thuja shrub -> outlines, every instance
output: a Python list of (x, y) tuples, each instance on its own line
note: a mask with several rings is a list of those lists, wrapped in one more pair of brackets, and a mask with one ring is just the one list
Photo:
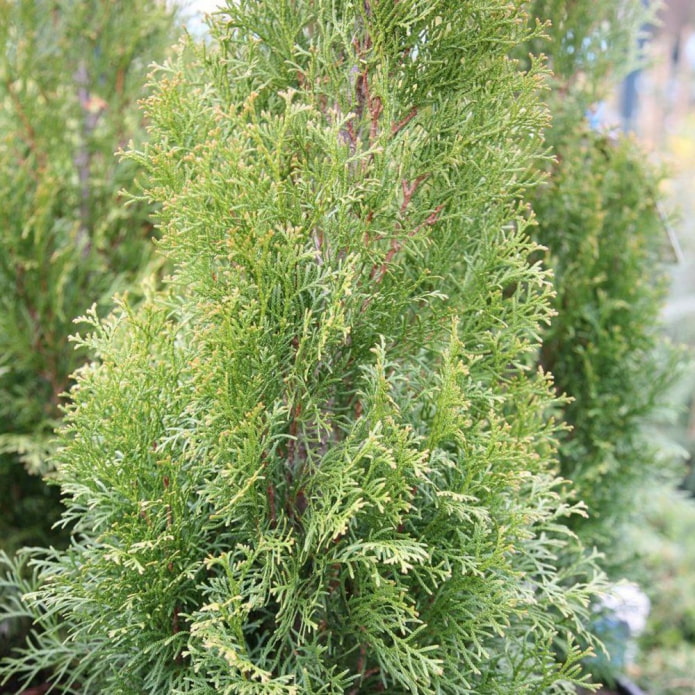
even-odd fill
[(555, 470), (556, 423), (543, 416), (555, 401), (548, 375), (526, 367), (551, 312), (551, 284), (540, 264), (528, 260), (537, 249), (526, 233), (533, 218), (521, 198), (535, 180), (547, 115), (537, 100), (543, 69), (535, 60), (526, 72), (508, 58), (509, 50), (530, 37), (520, 3), (493, 0), (309, 1), (232, 2), (213, 20), (207, 45), (184, 44), (181, 59), (165, 65), (146, 108), (150, 141), (129, 158), (147, 170), (142, 198), (160, 205), (161, 251), (174, 269), (166, 285), (135, 309), (124, 300), (105, 321), (90, 312), (81, 342), (99, 357), (79, 371), (55, 460), (73, 541), (66, 551), (25, 551), (16, 562), (5, 561), (6, 610), (32, 618), (31, 645), (1, 663), (5, 679), (47, 669), (57, 691), (87, 693), (496, 693), (570, 693), (585, 677), (579, 664), (588, 602), (597, 588), (593, 562), (563, 522), (574, 509)]
[(635, 553), (634, 529), (644, 522), (645, 504), (655, 483), (673, 476), (675, 458), (666, 456), (651, 426), (668, 405), (670, 388), (681, 372), (677, 363), (682, 356), (663, 341), (658, 320), (666, 290), (664, 261), (668, 256), (668, 235), (659, 209), (662, 172), (650, 162), (634, 138), (592, 125), (592, 112), (620, 75), (633, 67), (641, 30), (649, 17), (640, 3), (541, 2), (533, 9), (540, 17), (553, 19), (547, 49), (554, 75), (549, 101), (554, 120), (547, 137), (555, 155), (546, 184), (536, 189), (533, 202), (538, 221), (534, 237), (548, 248), (547, 261), (555, 276), (557, 315), (543, 337), (541, 364), (553, 373), (557, 390), (572, 397), (563, 408), (563, 418), (572, 428), (561, 434), (561, 473), (572, 480), (578, 495), (587, 505), (589, 516), (569, 520), (586, 544), (605, 551), (604, 567), (619, 576)]
[(126, 286), (145, 268), (151, 256), (149, 206), (139, 203), (125, 208), (119, 190), (133, 180), (136, 168), (132, 161), (119, 162), (112, 155), (132, 139), (141, 140), (144, 130), (137, 100), (145, 94), (143, 88), (151, 60), (163, 60), (173, 36), (173, 14), (156, 1), (115, 3), (102, 0), (68, 2), (3, 0), (0, 4), (0, 228), (0, 470), (19, 480), (21, 464), (31, 473), (46, 473), (53, 429), (60, 416), (61, 397), (71, 384), (70, 375), (86, 358), (67, 343), (74, 328), (73, 320), (96, 301), (102, 315), (109, 309), (113, 292)]

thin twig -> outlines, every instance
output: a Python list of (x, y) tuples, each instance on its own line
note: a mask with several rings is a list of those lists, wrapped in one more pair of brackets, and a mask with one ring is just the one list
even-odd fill
[(413, 107), (409, 113), (402, 119), (396, 123), (392, 124), (391, 131), (392, 135), (395, 135), (407, 125), (418, 113), (417, 107)]

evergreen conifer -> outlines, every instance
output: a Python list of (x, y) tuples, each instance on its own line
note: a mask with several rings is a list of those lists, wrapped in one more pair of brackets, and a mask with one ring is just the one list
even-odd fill
[(161, 250), (174, 268), (166, 286), (135, 309), (125, 300), (105, 321), (90, 311), (85, 344), (100, 360), (79, 370), (56, 463), (73, 544), (65, 551), (28, 551), (5, 565), (5, 587), (15, 592), (6, 611), (30, 616), (35, 627), (30, 646), (0, 666), (5, 677), (49, 669), (59, 691), (87, 693), (255, 693), (569, 694), (584, 677), (578, 660), (596, 571), (563, 520), (574, 512), (555, 470), (556, 423), (544, 416), (554, 402), (549, 376), (526, 366), (551, 315), (551, 285), (527, 232), (533, 218), (522, 198), (535, 182), (547, 115), (537, 99), (544, 72), (537, 60), (524, 72), (508, 53), (530, 37), (521, 3), (498, 0), (239, 0), (215, 17), (209, 45), (184, 44), (179, 60), (162, 66), (155, 94), (147, 100), (150, 141), (129, 158), (149, 172), (140, 202), (160, 205)]
[(617, 577), (625, 576), (639, 546), (635, 532), (643, 523), (648, 498), (657, 481), (672, 480), (677, 460), (654, 435), (654, 423), (668, 408), (670, 388), (681, 373), (682, 354), (667, 344), (659, 327), (659, 315), (665, 296), (667, 278), (664, 260), (673, 256), (661, 208), (660, 185), (663, 173), (648, 157), (636, 138), (607, 124), (594, 123), (597, 108), (607, 100), (619, 79), (640, 64), (639, 47), (653, 12), (642, 3), (612, 0), (598, 4), (587, 0), (571, 3), (554, 0), (538, 0), (532, 9), (536, 17), (550, 20), (550, 42), (534, 45), (549, 54), (553, 78), (548, 102), (554, 119), (547, 138), (555, 157), (546, 183), (536, 189), (532, 202), (538, 221), (535, 238), (548, 249), (547, 263), (554, 273), (556, 292), (554, 303), (557, 315), (544, 335), (540, 363), (553, 374), (557, 391), (572, 397), (563, 409), (563, 420), (572, 427), (561, 435), (561, 474), (572, 480), (577, 496), (587, 504), (588, 517), (573, 517), (570, 523), (586, 544), (605, 553), (603, 567)]

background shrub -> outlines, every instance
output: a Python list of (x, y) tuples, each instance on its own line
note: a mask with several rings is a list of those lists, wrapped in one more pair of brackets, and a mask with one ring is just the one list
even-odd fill
[(56, 498), (21, 472), (20, 465), (33, 474), (47, 473), (50, 442), (73, 372), (87, 357), (67, 342), (74, 329), (73, 319), (95, 302), (101, 315), (112, 305), (113, 292), (128, 287), (151, 261), (151, 206), (138, 202), (126, 208), (119, 190), (131, 182), (137, 166), (114, 158), (115, 151), (143, 133), (142, 117), (136, 102), (144, 94), (143, 85), (151, 60), (161, 60), (173, 37), (173, 17), (159, 2), (24, 2), (0, 1), (0, 133), (0, 405), (0, 476), (13, 481), (10, 487), (3, 486), (3, 548), (28, 540), (46, 541), (50, 523), (57, 518)]
[[(59, 490), (45, 486), (40, 476), (51, 472), (52, 437), (75, 369), (88, 358), (67, 341), (75, 329), (73, 319), (94, 303), (100, 315), (113, 306), (112, 293), (130, 287), (151, 264), (151, 206), (138, 201), (126, 208), (119, 189), (132, 183), (137, 167), (132, 161), (118, 161), (113, 152), (144, 135), (143, 118), (137, 104), (152, 60), (162, 60), (173, 38), (173, 15), (158, 2), (113, 2), (98, 0), (57, 2), (0, 0), (0, 267), (0, 547), (11, 554), (23, 545), (64, 544), (68, 537), (51, 528), (60, 516)], [(0, 624), (0, 634), (21, 637), (24, 628), (14, 619)], [(15, 642), (10, 638), (1, 640), (3, 653)]]
[(534, 4), (534, 16), (551, 20), (548, 52), (553, 75), (549, 103), (554, 121), (546, 136), (554, 156), (545, 185), (537, 188), (532, 202), (538, 221), (535, 238), (548, 249), (545, 261), (554, 274), (556, 316), (544, 334), (539, 363), (553, 373), (557, 390), (572, 397), (562, 408), (562, 419), (572, 427), (561, 435), (560, 460), (562, 474), (572, 481), (577, 496), (587, 504), (588, 517), (574, 517), (570, 523), (587, 545), (604, 551), (603, 567), (615, 577), (625, 576), (639, 546), (638, 536), (653, 487), (667, 481), (673, 486), (680, 473), (680, 458), (655, 432), (654, 423), (665, 415), (672, 397), (669, 390), (682, 374), (683, 355), (665, 342), (659, 320), (668, 284), (664, 261), (672, 257), (664, 219), (660, 211), (662, 170), (651, 163), (636, 139), (600, 124), (597, 113), (617, 81), (635, 67), (640, 36), (651, 16), (639, 2), (569, 3), (543, 0)]

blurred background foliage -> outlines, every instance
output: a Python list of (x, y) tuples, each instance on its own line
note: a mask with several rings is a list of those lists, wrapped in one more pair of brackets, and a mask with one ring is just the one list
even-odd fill
[[(651, 159), (665, 165), (669, 175), (660, 185), (676, 249), (676, 257), (670, 265), (668, 294), (661, 316), (663, 329), (668, 337), (695, 350), (695, 4), (687, 0), (669, 0), (660, 11), (660, 22), (647, 45), (648, 62), (637, 81), (638, 107), (635, 122), (636, 134), (644, 144)], [(687, 456), (687, 470), (679, 492), (668, 487), (653, 489), (642, 540), (645, 550), (645, 564), (652, 578), (649, 594), (652, 601), (651, 616), (641, 642), (641, 652), (633, 668), (634, 677), (650, 695), (689, 695), (695, 692), (695, 505), (695, 369), (690, 368), (673, 387), (672, 396), (680, 406), (678, 418), (659, 432), (683, 447)]]
[(23, 545), (61, 543), (63, 538), (51, 528), (61, 511), (57, 491), (44, 485), (40, 476), (50, 474), (51, 436), (74, 371), (87, 357), (68, 342), (75, 329), (73, 319), (95, 303), (101, 315), (110, 309), (114, 293), (136, 287), (138, 278), (151, 271), (152, 226), (149, 207), (141, 202), (126, 205), (120, 190), (134, 180), (134, 163), (113, 156), (118, 149), (144, 137), (146, 125), (138, 105), (152, 61), (162, 61), (175, 38), (175, 13), (155, 0), (32, 0), (0, 0), (0, 277), (0, 548), (11, 552)]
[(641, 653), (632, 668), (632, 675), (651, 695), (688, 695), (695, 692), (695, 542), (695, 508), (689, 495), (676, 493), (670, 488), (653, 490), (652, 508), (642, 538), (647, 569), (654, 579), (650, 592), (652, 606), (647, 628), (641, 639)]
[[(606, 3), (535, 0), (531, 16), (549, 20), (549, 42), (531, 48), (546, 53), (553, 72), (548, 100), (554, 119), (546, 137), (556, 158), (549, 164), (547, 184), (538, 189), (533, 205), (538, 218), (537, 239), (549, 248), (545, 260), (555, 272), (557, 316), (545, 336), (540, 364), (553, 372), (558, 390), (573, 397), (561, 415), (573, 428), (562, 439), (560, 467), (587, 505), (590, 515), (572, 526), (589, 546), (596, 545), (604, 554), (603, 566), (611, 578), (635, 580), (650, 597), (652, 609), (640, 650), (619, 666), (653, 695), (695, 693), (695, 655), (690, 619), (695, 592), (691, 522), (695, 514), (691, 496), (677, 487), (695, 488), (683, 462), (695, 451), (692, 402), (695, 383), (688, 355), (672, 343), (695, 344), (695, 266), (693, 262), (693, 132), (686, 136), (682, 128), (692, 117), (695, 46), (692, 3), (675, 0), (661, 4), (644, 0), (613, 0)], [(619, 676), (606, 662), (596, 664), (602, 679)]]

